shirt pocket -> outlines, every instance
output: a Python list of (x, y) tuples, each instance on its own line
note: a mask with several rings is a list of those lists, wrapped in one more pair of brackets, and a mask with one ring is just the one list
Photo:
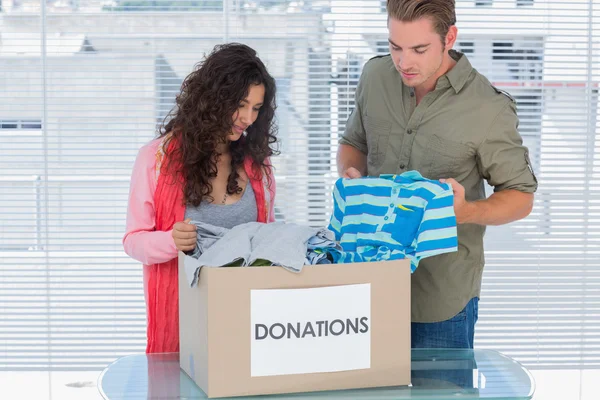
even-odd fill
[(461, 173), (469, 169), (474, 161), (473, 152), (471, 148), (464, 144), (443, 138), (437, 135), (432, 135), (428, 141), (425, 168), (425, 176), (430, 179), (455, 178), (459, 177)]
[(418, 231), (419, 226), (423, 216), (423, 209), (416, 206), (400, 204), (401, 203), (395, 205), (394, 210), (394, 220), (391, 227), (391, 232), (390, 232), (392, 239), (399, 243), (405, 247), (410, 247), (413, 243)]
[(378, 165), (382, 163), (386, 153), (392, 126), (391, 122), (385, 119), (366, 115), (365, 118), (365, 123), (366, 135), (368, 150), (368, 159), (370, 164), (374, 165)]

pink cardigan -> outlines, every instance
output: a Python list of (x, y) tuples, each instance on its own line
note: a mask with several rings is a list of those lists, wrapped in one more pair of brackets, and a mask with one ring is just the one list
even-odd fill
[[(126, 233), (123, 239), (124, 250), (128, 255), (144, 264), (143, 275), (147, 315), (147, 353), (174, 352), (179, 351), (178, 281), (177, 250), (171, 235), (173, 224), (184, 218), (185, 208), (181, 184), (173, 185), (168, 182), (168, 177), (160, 176), (164, 155), (162, 143), (166, 139), (158, 139), (151, 142), (140, 150), (134, 166), (129, 198)], [(244, 167), (255, 192), (259, 222), (270, 222), (274, 221), (273, 208), (275, 184), (270, 168), (255, 168), (252, 159), (248, 157), (244, 162)]]

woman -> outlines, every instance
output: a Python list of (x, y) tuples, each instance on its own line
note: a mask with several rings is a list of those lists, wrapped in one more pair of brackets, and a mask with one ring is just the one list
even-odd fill
[(188, 222), (193, 220), (230, 228), (234, 225), (253, 221), (274, 222), (273, 208), (275, 185), (269, 160), (274, 151), (271, 146), (276, 142), (273, 120), (275, 111), (275, 82), (253, 49), (245, 45), (232, 43), (216, 47), (183, 82), (181, 92), (176, 99), (176, 105), (167, 118), (169, 122), (160, 128), (159, 137), (143, 147), (138, 154), (133, 170), (129, 197), (126, 232), (123, 241), (125, 253), (144, 264), (144, 283), (147, 312), (147, 353), (179, 351), (177, 251), (190, 251), (196, 247), (196, 227)]

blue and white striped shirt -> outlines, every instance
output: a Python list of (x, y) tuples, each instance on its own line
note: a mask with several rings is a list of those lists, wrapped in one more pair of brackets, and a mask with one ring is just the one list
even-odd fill
[(355, 179), (338, 179), (333, 190), (334, 208), (329, 227), (341, 245), (343, 252), (331, 252), (335, 263), (379, 261), (410, 258), (412, 273), (417, 268), (419, 261), (423, 258), (458, 250), (457, 228), (453, 205), (453, 193), (450, 185), (424, 178), (416, 171), (411, 171), (398, 175), (385, 175)]

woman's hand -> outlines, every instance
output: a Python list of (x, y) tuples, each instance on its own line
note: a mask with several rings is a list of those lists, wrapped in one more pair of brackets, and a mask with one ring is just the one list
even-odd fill
[(188, 218), (184, 221), (175, 223), (172, 232), (172, 236), (174, 240), (176, 248), (180, 251), (189, 251), (193, 250), (196, 246), (197, 239), (196, 230), (196, 226), (189, 223), (191, 219)]

